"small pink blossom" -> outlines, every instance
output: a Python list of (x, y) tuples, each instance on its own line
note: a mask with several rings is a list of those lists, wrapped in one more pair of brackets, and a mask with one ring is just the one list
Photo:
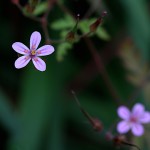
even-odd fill
[(24, 56), (19, 57), (15, 62), (15, 67), (18, 69), (25, 67), (30, 61), (31, 59), (36, 69), (40, 71), (45, 71), (46, 69), (46, 63), (38, 56), (44, 56), (52, 54), (54, 51), (54, 47), (50, 45), (45, 45), (39, 48), (38, 47), (40, 43), (41, 39), (41, 34), (38, 32), (36, 31), (32, 33), (30, 39), (30, 48), (29, 48), (22, 43), (21, 42), (17, 42), (13, 43), (12, 48), (18, 53), (24, 55)]
[(144, 131), (144, 128), (142, 124), (150, 123), (150, 112), (146, 111), (145, 110), (144, 106), (142, 104), (138, 103), (133, 106), (132, 111), (130, 111), (127, 107), (123, 106), (121, 106), (119, 107), (117, 112), (119, 117), (124, 120), (122, 121), (120, 121), (117, 126), (117, 131), (122, 134), (127, 133), (131, 128), (131, 132), (136, 136), (140, 136), (143, 135)]

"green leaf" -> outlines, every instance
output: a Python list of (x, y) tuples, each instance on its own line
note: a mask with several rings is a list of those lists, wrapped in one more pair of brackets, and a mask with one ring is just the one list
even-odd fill
[(41, 0), (29, 0), (29, 3), (32, 8), (35, 8), (40, 1)]
[(42, 14), (46, 11), (48, 6), (47, 2), (42, 2), (38, 4), (35, 9), (33, 13), (33, 14), (37, 16), (37, 15), (41, 15)]
[(65, 15), (65, 17), (60, 19), (56, 21), (51, 24), (50, 25), (51, 28), (56, 30), (60, 30), (72, 28), (74, 27), (75, 23), (74, 19), (70, 16), (69, 15)]
[(110, 36), (104, 28), (100, 26), (101, 27), (98, 27), (96, 31), (96, 35), (101, 39), (108, 41), (110, 40)]
[(57, 48), (57, 52), (56, 57), (58, 61), (62, 61), (63, 60), (65, 55), (66, 55), (68, 50), (72, 48), (72, 44), (67, 42), (59, 44)]
[[(96, 18), (90, 18), (92, 19), (84, 20), (80, 21), (79, 26), (79, 28), (83, 34), (88, 33), (90, 29), (89, 28), (92, 23), (95, 22)], [(101, 26), (99, 26), (96, 31), (97, 32), (95, 32), (97, 36), (101, 39), (106, 40), (110, 40), (110, 37), (106, 30)]]
[(79, 22), (79, 26), (78, 24), (80, 30), (84, 33), (85, 33), (89, 32), (89, 28), (90, 24), (91, 24), (96, 20), (93, 18), (91, 19), (86, 20), (88, 19), (85, 20), (82, 20)]
[(70, 30), (65, 30), (65, 29), (60, 32), (60, 37), (64, 39), (66, 38), (66, 36)]
[(19, 136), (15, 141), (16, 145), (17, 145), (21, 148), (19, 149), (24, 149), (37, 150), (39, 146), (40, 142), (41, 135), (43, 131), (43, 127), (47, 119), (47, 111), (49, 110), (48, 105), (47, 103), (52, 101), (48, 98), (49, 89), (48, 85), (49, 87), (48, 80), (49, 78), (46, 71), (42, 73), (34, 69), (33, 67), (30, 69), (29, 65), (25, 73), (24, 71), (24, 76), (22, 84), (22, 92), (20, 100), (20, 115), (22, 126), (22, 131)]

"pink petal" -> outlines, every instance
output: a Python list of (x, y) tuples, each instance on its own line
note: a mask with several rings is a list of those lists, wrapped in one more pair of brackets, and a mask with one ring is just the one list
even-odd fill
[(136, 136), (140, 136), (143, 135), (144, 131), (144, 129), (142, 125), (140, 124), (133, 124), (131, 129), (132, 133)]
[(29, 52), (29, 48), (22, 43), (20, 42), (17, 42), (13, 43), (12, 47), (17, 53), (22, 54), (27, 54)]
[(127, 133), (130, 129), (130, 124), (126, 121), (122, 121), (118, 123), (117, 127), (117, 131), (122, 134), (125, 133)]
[(46, 65), (44, 61), (40, 58), (38, 57), (36, 57), (32, 59), (32, 61), (37, 70), (41, 71), (45, 71), (46, 69)]
[(144, 112), (144, 113), (139, 120), (141, 123), (149, 123), (150, 121), (150, 112)]
[(142, 117), (140, 116), (143, 115), (144, 111), (144, 106), (142, 104), (138, 103), (136, 104), (135, 104), (132, 110), (132, 114), (138, 117)]
[(50, 45), (46, 45), (41, 47), (37, 50), (37, 55), (40, 56), (44, 56), (49, 55), (54, 52), (54, 47)]
[(130, 112), (128, 108), (124, 106), (120, 106), (117, 111), (119, 117), (123, 119), (128, 120), (130, 117)]
[(30, 57), (26, 56), (22, 56), (18, 58), (15, 62), (15, 67), (18, 69), (25, 67), (29, 62), (31, 59)]
[(34, 50), (38, 48), (36, 47), (38, 47), (41, 40), (41, 34), (39, 32), (35, 31), (36, 32), (33, 32), (30, 38), (30, 49), (34, 49)]

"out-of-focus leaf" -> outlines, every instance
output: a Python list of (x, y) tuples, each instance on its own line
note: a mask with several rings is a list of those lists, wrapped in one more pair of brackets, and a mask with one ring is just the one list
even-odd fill
[(1, 123), (4, 127), (5, 128), (13, 135), (15, 136), (17, 133), (18, 135), (19, 129), (20, 131), (19, 122), (15, 113), (14, 111), (13, 113), (13, 109), (11, 105), (8, 100), (8, 99), (4, 93), (0, 90), (0, 121)]
[[(79, 26), (79, 28), (82, 32), (84, 34), (88, 32), (89, 32), (90, 29), (89, 28), (92, 23), (95, 22), (96, 19), (94, 18), (89, 19), (87, 20), (88, 19), (80, 21)], [(96, 35), (101, 39), (106, 40), (110, 40), (110, 36), (105, 29), (101, 26), (100, 26), (96, 29), (95, 34)]]
[(47, 72), (42, 73), (34, 69), (32, 66), (31, 70), (28, 65), (28, 69), (24, 75), (23, 81), (22, 84), (22, 91), (20, 105), (20, 111), (21, 115), (20, 116), (21, 118), (22, 132), (21, 132), (16, 144), (21, 148), (19, 149), (37, 150), (40, 144), (42, 131), (43, 131), (43, 127), (46, 122), (47, 118), (48, 102), (52, 100), (48, 98), (49, 89), (48, 86), (49, 85), (48, 82)]
[(145, 137), (149, 137), (149, 133), (150, 133), (148, 129), (146, 127), (145, 131), (146, 130), (143, 137), (142, 135), (139, 139), (139, 137), (133, 137), (133, 139), (132, 139), (134, 144), (136, 144), (140, 149), (149, 150), (149, 141), (145, 139), (147, 138)]
[(33, 13), (35, 15), (40, 15), (44, 13), (47, 9), (48, 5), (47, 2), (40, 2), (36, 7)]
[(37, 7), (35, 6), (42, 0), (29, 0), (29, 4), (33, 6), (33, 7)]
[(65, 29), (61, 31), (60, 36), (65, 39), (66, 37), (66, 36), (70, 30), (67, 30)]
[[(94, 98), (90, 95), (83, 95), (85, 96), (81, 96), (79, 97), (78, 95), (78, 97), (83, 108), (93, 117), (98, 118), (107, 126), (104, 127), (109, 127), (110, 123), (113, 123), (111, 122), (115, 121), (115, 116), (117, 116), (116, 110), (117, 106), (113, 101), (107, 100), (104, 102), (104, 100), (100, 100), (96, 98), (92, 99)], [(82, 123), (87, 122), (88, 124), (88, 121), (80, 111), (80, 110), (77, 104), (74, 101), (74, 106), (70, 107), (68, 115), (68, 116), (72, 115), (71, 116), (76, 118), (77, 120), (81, 121), (81, 117), (83, 121), (83, 117), (85, 121), (80, 122)], [(110, 115), (110, 111), (111, 113), (113, 115)], [(79, 113), (75, 112), (78, 111), (79, 111)], [(90, 123), (89, 126), (91, 126)], [(94, 104), (93, 102), (94, 100)], [(76, 110), (75, 108), (76, 106)], [(108, 108), (108, 112), (107, 110)]]
[(78, 24), (80, 30), (84, 33), (90, 32), (89, 31), (89, 29), (90, 25), (97, 19), (91, 18), (93, 19), (86, 19), (79, 22), (79, 26)]
[(126, 18), (126, 22), (128, 29), (136, 44), (139, 48), (141, 54), (144, 59), (148, 60), (150, 57), (149, 48), (150, 30), (149, 31), (150, 24), (150, 20), (148, 16), (148, 9), (144, 0), (121, 0), (122, 6), (124, 9), (126, 13), (125, 18)]
[(57, 30), (70, 29), (74, 27), (75, 23), (74, 19), (70, 16), (69, 15), (65, 15), (65, 17), (60, 19), (56, 21), (51, 24), (50, 25), (51, 28)]
[(140, 56), (139, 52), (131, 40), (127, 39), (126, 39), (119, 45), (121, 45), (120, 48), (120, 55), (122, 60), (125, 67), (128, 71), (127, 75), (126, 75), (128, 80), (133, 84), (137, 86), (140, 86), (143, 81), (147, 76), (149, 68), (148, 64), (143, 64), (141, 54)]
[(38, 4), (39, 4), (40, 0), (29, 0), (28, 7), (29, 9), (30, 7), (30, 11), (33, 12)]
[(58, 61), (62, 61), (63, 60), (65, 55), (66, 55), (68, 50), (72, 48), (72, 44), (67, 42), (59, 44), (57, 48), (57, 52), (56, 57)]
[[(63, 134), (64, 130), (63, 132), (64, 126), (64, 110), (65, 106), (63, 102), (64, 102), (64, 101), (57, 99), (54, 107), (57, 108), (57, 114), (55, 109), (52, 110), (53, 114), (56, 114), (53, 116), (55, 116), (52, 122), (50, 122), (52, 130), (50, 128), (49, 131), (49, 135), (48, 150), (62, 150), (63, 148), (63, 144), (65, 140), (64, 139), (64, 132)], [(59, 106), (58, 104), (59, 102)]]
[(52, 99), (51, 106), (49, 109), (49, 114), (50, 112), (49, 119), (49, 132), (48, 136), (49, 136), (48, 146), (48, 150), (63, 150), (67, 147), (64, 147), (66, 141), (64, 133), (66, 125), (65, 127), (64, 124), (64, 119), (66, 119), (66, 117), (64, 115), (66, 111), (66, 107), (67, 103), (68, 103), (67, 98), (65, 95), (66, 88), (66, 79), (68, 80), (72, 73), (73, 75), (75, 71), (75, 65), (71, 65), (73, 64), (66, 58), (62, 63), (58, 63), (56, 62), (58, 61), (54, 60), (47, 65), (51, 66), (49, 68), (49, 76), (48, 76), (50, 84), (49, 85), (50, 88), (48, 89), (52, 92), (49, 92), (49, 99)]
[(110, 40), (110, 36), (104, 28), (100, 27), (98, 27), (96, 31), (96, 35), (101, 39), (108, 41)]
[[(71, 71), (72, 67), (68, 61), (66, 62), (59, 63), (58, 64), (54, 57), (50, 57), (52, 58), (47, 61), (47, 70), (44, 72), (40, 72), (34, 69), (32, 65), (31, 69), (29, 64), (23, 78), (22, 87), (22, 91), (20, 105), (20, 115), (22, 122), (22, 131), (19, 136), (17, 140), (16, 145), (21, 149), (36, 150), (40, 147), (42, 142), (43, 142), (43, 136), (48, 134), (50, 137), (49, 141), (50, 145), (55, 149), (52, 150), (59, 150), (63, 149), (62, 145), (61, 142), (63, 143), (61, 137), (63, 137), (62, 132), (63, 124), (63, 120), (62, 113), (63, 115), (64, 102), (61, 101), (65, 99), (64, 97), (65, 85), (65, 79), (66, 79)], [(46, 132), (49, 131), (49, 134)], [(57, 126), (55, 125), (59, 123)], [(57, 145), (60, 143), (61, 145)], [(58, 149), (55, 148), (60, 148)]]
[[(75, 23), (75, 21), (68, 15), (66, 15), (64, 19), (60, 19), (56, 21), (51, 24), (51, 27), (56, 30), (62, 30), (61, 32), (61, 36), (64, 37), (65, 37), (68, 32), (68, 29), (72, 29), (74, 27)], [(78, 25), (78, 27), (81, 31), (84, 34), (88, 32), (89, 32), (89, 28), (92, 23), (97, 19), (94, 18), (89, 19), (81, 20)], [(100, 38), (104, 40), (110, 40), (110, 37), (106, 30), (102, 27), (100, 25), (96, 31), (96, 35)]]

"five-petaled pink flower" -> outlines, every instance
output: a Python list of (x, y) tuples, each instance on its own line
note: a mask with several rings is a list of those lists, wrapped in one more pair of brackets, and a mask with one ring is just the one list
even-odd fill
[(142, 124), (149, 123), (150, 123), (150, 112), (146, 111), (145, 110), (144, 106), (142, 104), (138, 103), (134, 105), (131, 112), (130, 112), (128, 108), (124, 106), (121, 106), (119, 107), (117, 112), (120, 118), (124, 120), (122, 121), (120, 121), (117, 126), (117, 131), (122, 134), (127, 133), (131, 128), (132, 133), (136, 136), (140, 136), (143, 135), (144, 131), (144, 129), (142, 125)]
[(41, 39), (41, 34), (39, 32), (35, 31), (36, 32), (33, 32), (30, 38), (30, 49), (22, 43), (21, 42), (17, 42), (13, 43), (12, 47), (17, 53), (25, 55), (20, 57), (15, 61), (15, 67), (18, 69), (25, 67), (30, 61), (31, 59), (33, 63), (37, 70), (38, 69), (40, 71), (45, 71), (46, 69), (46, 65), (44, 61), (39, 57), (37, 56), (44, 56), (49, 55), (54, 52), (54, 47), (50, 45), (45, 45), (39, 48), (38, 47), (40, 43)]

